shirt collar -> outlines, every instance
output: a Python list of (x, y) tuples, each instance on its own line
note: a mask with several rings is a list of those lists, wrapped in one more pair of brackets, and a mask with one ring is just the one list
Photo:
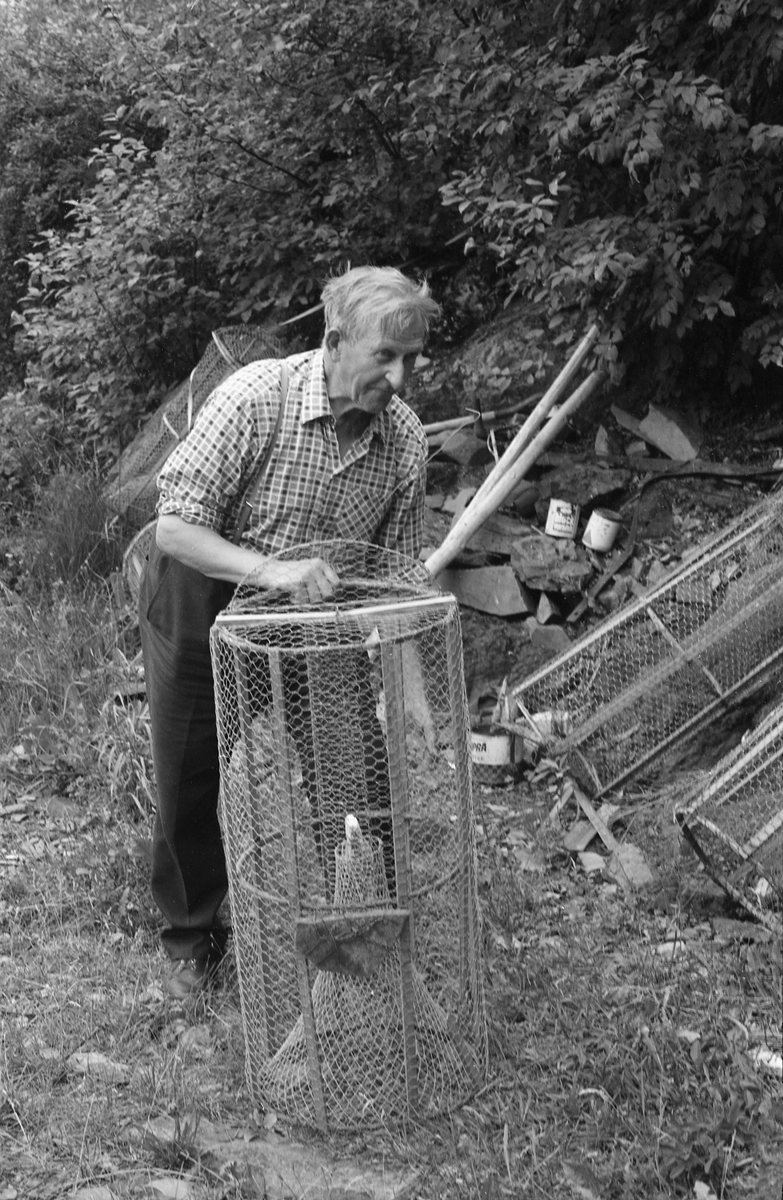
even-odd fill
[[(303, 425), (312, 421), (330, 417), (332, 413), (327, 391), (323, 359), (323, 353), (320, 349), (314, 352), (311, 362), (309, 375), (303, 380), (303, 395), (300, 420)], [(385, 411), (374, 416), (364, 436), (368, 438), (372, 435), (378, 435), (385, 446), (391, 436), (392, 422), (390, 410), (397, 399), (396, 395)]]

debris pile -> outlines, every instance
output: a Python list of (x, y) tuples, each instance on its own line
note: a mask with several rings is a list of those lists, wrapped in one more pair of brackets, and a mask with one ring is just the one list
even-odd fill
[(594, 795), (600, 795), (633, 777), (649, 778), (718, 716), (752, 697), (775, 693), (783, 671), (783, 498), (775, 494), (751, 509), (652, 590), (613, 615), (552, 662), (514, 689), (513, 695), (526, 722), (540, 732), (542, 714), (557, 714), (557, 728), (566, 733), (545, 738), (549, 753), (565, 755), (576, 778)]

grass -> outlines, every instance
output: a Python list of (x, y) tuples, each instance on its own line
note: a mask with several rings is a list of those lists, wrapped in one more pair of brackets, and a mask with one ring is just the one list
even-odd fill
[[(750, 921), (721, 936), (715, 917), (737, 916), (661, 823), (666, 799), (651, 793), (634, 810), (633, 837), (658, 871), (658, 889), (631, 899), (576, 867), (546, 816), (566, 782), (553, 764), (509, 787), (477, 790), (483, 821), (479, 863), (492, 1057), (489, 1084), (462, 1109), (425, 1124), (332, 1139), (338, 1153), (400, 1161), (420, 1172), (410, 1196), (425, 1199), (527, 1197), (551, 1200), (690, 1200), (698, 1194), (720, 1200), (779, 1200), (783, 1111), (780, 1080), (756, 1067), (751, 1054), (758, 1045), (781, 1050), (781, 949)], [(222, 1163), (202, 1145), (203, 1122), (262, 1135), (264, 1114), (254, 1114), (246, 1088), (237, 983), (231, 976), (187, 1013), (165, 1002), (160, 985), (163, 962), (147, 882), (152, 787), (145, 702), (138, 692), (136, 633), (132, 615), (104, 582), (5, 590), (0, 606), (0, 1197), (47, 1200), (101, 1185), (119, 1200), (140, 1196), (151, 1181), (186, 1176), (196, 1200), (262, 1196), (264, 1184), (239, 1165)], [(513, 853), (522, 833), (546, 869), (542, 874), (519, 869)], [(168, 1132), (149, 1132), (148, 1122), (172, 1117)], [(318, 1143), (315, 1136), (277, 1124), (280, 1132)]]

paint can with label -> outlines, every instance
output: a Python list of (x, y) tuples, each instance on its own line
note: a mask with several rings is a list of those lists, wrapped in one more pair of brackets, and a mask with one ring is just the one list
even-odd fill
[(553, 498), (550, 502), (545, 529), (546, 534), (554, 537), (571, 539), (575, 537), (579, 519), (580, 507), (567, 501)]

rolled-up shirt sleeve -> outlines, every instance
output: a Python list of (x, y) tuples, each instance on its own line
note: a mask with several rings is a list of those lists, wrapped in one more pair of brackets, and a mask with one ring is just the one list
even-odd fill
[(173, 514), (188, 522), (221, 531), (226, 523), (227, 512), (234, 508), (274, 424), (274, 406), (279, 388), (280, 363), (263, 361), (242, 368), (212, 392), (197, 416), (189, 435), (175, 447), (158, 476), (159, 497), (157, 511), (159, 516)]

